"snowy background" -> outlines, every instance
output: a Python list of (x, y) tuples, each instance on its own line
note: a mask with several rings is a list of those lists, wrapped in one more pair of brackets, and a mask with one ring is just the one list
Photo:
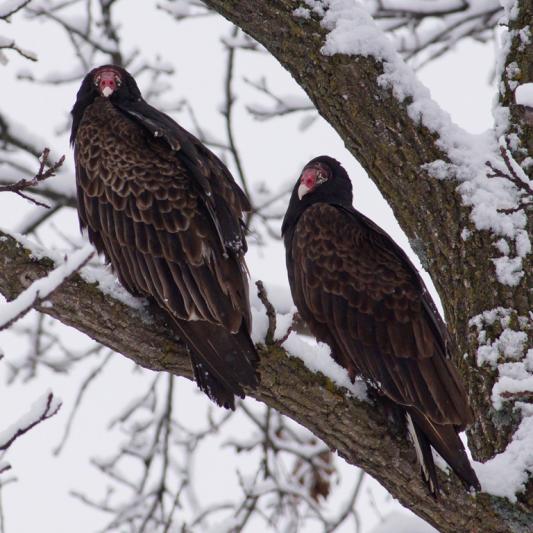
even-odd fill
[[(63, 404), (60, 413), (17, 441), (3, 459), (13, 467), (3, 478), (0, 509), (5, 533), (41, 531), (59, 533), (100, 531), (111, 518), (81, 501), (73, 492), (101, 502), (105, 497), (108, 481), (96, 465), (113, 455), (126, 438), (119, 424), (113, 424), (154, 378), (154, 374), (140, 371), (122, 356), (109, 356), (106, 350), (79, 363), (63, 366), (63, 355), (53, 353), (32, 372), (24, 365), (33, 348), (23, 330), (33, 328), (40, 319), (32, 312), (11, 331), (0, 333), (2, 386), (0, 390), (1, 431), (29, 410), (35, 400), (51, 388)], [(305, 163), (316, 155), (329, 154), (342, 162), (354, 182), (355, 206), (389, 232), (419, 265), (387, 204), (328, 124), (309, 111), (259, 122), (246, 108), (263, 109), (272, 102), (244, 80), (267, 79), (269, 87), (279, 95), (289, 95), (288, 102), (305, 102), (305, 96), (291, 78), (268, 54), (239, 51), (235, 61), (235, 98), (234, 119), (236, 140), (252, 194), (269, 196), (290, 188)], [(57, 23), (19, 13), (10, 24), (0, 25), (0, 35), (39, 56), (35, 64), (15, 53), (6, 51), (7, 64), (0, 66), (0, 113), (35, 145), (50, 147), (56, 156), (67, 154), (62, 173), (49, 182), (65, 191), (73, 190), (72, 153), (68, 143), (68, 115), (79, 86), (80, 70), (65, 30)], [(160, 98), (170, 105), (186, 99), (200, 125), (214, 140), (225, 137), (225, 123), (220, 113), (227, 53), (220, 42), (232, 34), (231, 26), (219, 16), (176, 21), (149, 2), (117, 2), (115, 9), (124, 50), (140, 49), (143, 58), (155, 62), (157, 57), (172, 74), (164, 79), (173, 87)], [(418, 75), (438, 103), (449, 112), (454, 122), (474, 134), (492, 127), (491, 104), (495, 93), (490, 81), (494, 66), (494, 44), (463, 40), (450, 52), (421, 68)], [(253, 440), (254, 430), (247, 418), (237, 413), (221, 433), (202, 443), (194, 466), (195, 492), (202, 495), (199, 507), (231, 500), (239, 494), (239, 480), (256, 472), (257, 452), (235, 454), (228, 440)], [(360, 489), (357, 506), (362, 532), (429, 532), (432, 528), (406, 520), (407, 512), (367, 475)], [(284, 301), (288, 291), (282, 243), (258, 225), (257, 235), (251, 239), (247, 260), (253, 279), (261, 279)], [(211, 408), (193, 383), (182, 379), (174, 380), (175, 412), (183, 426), (198, 429), (204, 426), (208, 409), (216, 419), (224, 414)], [(63, 208), (31, 238), (62, 250), (81, 245), (75, 211)], [(35, 207), (11, 193), (0, 194), (0, 226), (15, 232), (35, 213)], [(327, 500), (328, 512), (335, 513), (352, 493), (359, 471), (337, 459), (333, 491)], [(46, 324), (72, 353), (81, 353), (93, 344), (80, 334), (47, 319)], [(98, 377), (90, 381), (65, 444), (56, 452), (83, 381), (96, 370)], [(191, 132), (197, 130), (187, 106), (170, 114)], [(76, 81), (56, 84), (29, 82), (27, 78)], [(0, 164), (0, 173), (18, 179), (12, 168)], [(83, 13), (72, 11), (72, 25), (83, 23)], [(211, 522), (212, 531), (223, 531), (218, 514)], [(271, 233), (279, 232), (279, 221), (269, 221)], [(354, 531), (354, 523), (349, 521), (339, 531)], [(253, 400), (245, 401), (250, 410), (260, 409)], [(304, 531), (321, 530), (310, 521)], [(142, 90), (149, 81), (138, 78)], [(274, 206), (283, 213), (283, 201)]]

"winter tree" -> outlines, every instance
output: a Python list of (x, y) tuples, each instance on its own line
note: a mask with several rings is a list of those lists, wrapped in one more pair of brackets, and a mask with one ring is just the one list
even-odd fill
[[(362, 507), (373, 505), (378, 515), (390, 505), (364, 489), (371, 475), (400, 503), (440, 531), (527, 532), (533, 529), (533, 326), (531, 241), (533, 193), (533, 62), (533, 1), (521, 0), (183, 0), (140, 3), (111, 0), (0, 0), (0, 58), (3, 89), (0, 98), (0, 258), (0, 291), (6, 299), (0, 306), (5, 384), (0, 437), (0, 531), (17, 531), (17, 512), (3, 503), (25, 482), (9, 454), (28, 444), (28, 458), (39, 443), (37, 426), (52, 427), (57, 440), (55, 470), (88, 467), (72, 478), (70, 502), (84, 509), (87, 531), (365, 531)], [(124, 66), (138, 79), (146, 99), (176, 118), (225, 160), (254, 205), (248, 223), (255, 337), (261, 355), (261, 386), (232, 413), (214, 408), (182, 380), (192, 376), (185, 347), (153, 309), (126, 293), (77, 231), (72, 158), (68, 146), (68, 114), (81, 79), (93, 67), (107, 62)], [(442, 496), (432, 499), (420, 477), (412, 446), (402, 431), (391, 425), (382, 406), (366, 397), (364, 383), (350, 384), (342, 370), (333, 367), (326, 348), (313, 344), (291, 305), (286, 282), (256, 284), (269, 269), (284, 271), (278, 230), (294, 180), (303, 163), (329, 145), (326, 121), (384, 196), (439, 295), (453, 343), (454, 360), (467, 386), (476, 420), (466, 436), (484, 492), (470, 495), (455, 477), (441, 471)], [(495, 79), (494, 127), (480, 136), (463, 131), (433, 99), (416, 74), (470, 40), (496, 43), (498, 51), (492, 73), (471, 65), (473, 76)], [(376, 532), (431, 530), (394, 513), (381, 521)], [(87, 457), (77, 452), (83, 428), (91, 432), (95, 442)], [(216, 84), (217, 101), (198, 100), (196, 93)], [(228, 492), (218, 468), (232, 468), (234, 483)], [(290, 95), (275, 88), (289, 83), (276, 61), (294, 78)], [(451, 69), (448, 83), (466, 87), (468, 82)], [(356, 205), (366, 201), (355, 182)], [(291, 162), (276, 179), (280, 160)], [(56, 524), (41, 524), (41, 530), (59, 530)], [(62, 406), (55, 388), (66, 389)], [(64, 501), (52, 512), (63, 513)]]

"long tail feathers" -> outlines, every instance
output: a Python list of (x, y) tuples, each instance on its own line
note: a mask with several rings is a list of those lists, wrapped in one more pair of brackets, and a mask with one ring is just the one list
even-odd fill
[(455, 473), (468, 488), (472, 487), (476, 490), (481, 490), (480, 484), (467, 456), (462, 442), (453, 425), (436, 425), (416, 411), (412, 410), (406, 412), (408, 430), (413, 440), (424, 479), (428, 484), (431, 493), (437, 498), (439, 487), (436, 470), (431, 449), (432, 446), (449, 465)]
[(186, 342), (190, 350), (192, 364), (195, 377), (198, 386), (204, 392), (217, 404), (226, 408), (235, 409), (235, 395), (244, 398), (244, 387), (256, 388), (258, 381), (258, 377), (256, 369), (259, 358), (254, 345), (244, 325), (236, 334), (229, 333), (225, 328), (205, 321), (188, 321), (174, 320), (177, 332)]
[(431, 494), (435, 497), (438, 497), (439, 488), (438, 479), (432, 454), (431, 446), (428, 439), (426, 437), (414, 423), (410, 414), (406, 412), (407, 428), (413, 442), (420, 467), (423, 480), (427, 483)]

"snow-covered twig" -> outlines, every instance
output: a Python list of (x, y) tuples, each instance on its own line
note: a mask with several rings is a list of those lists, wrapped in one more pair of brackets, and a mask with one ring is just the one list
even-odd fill
[(377, 0), (363, 0), (381, 28), (390, 34), (397, 49), (406, 59), (415, 59), (420, 57), (417, 66), (421, 66), (449, 51), (462, 39), (472, 38), (482, 42), (494, 38), (494, 30), (500, 20), (503, 10), (501, 3), (497, 0)]
[(29, 412), (16, 423), (0, 433), (0, 451), (5, 451), (12, 445), (15, 440), (43, 421), (55, 415), (59, 410), (62, 404), (59, 400), (56, 400), (51, 392), (41, 398), (34, 404)]
[(0, 19), (6, 21), (13, 15), (24, 8), (29, 4), (31, 0), (5, 0), (2, 2), (0, 2)]
[(0, 64), (7, 64), (7, 58), (3, 52), (3, 50), (11, 50), (17, 53), (21, 56), (31, 61), (37, 61), (36, 55), (32, 52), (19, 47), (14, 40), (6, 38), (0, 36)]
[(200, 0), (167, 0), (164, 2), (158, 3), (157, 8), (169, 14), (178, 22), (183, 20), (207, 16), (215, 14)]
[[(34, 53), (21, 48), (16, 44), (15, 40), (1, 36), (0, 37), (0, 65), (8, 62), (7, 56), (5, 55), (4, 50), (10, 50), (14, 51), (23, 57), (32, 61), (37, 61), (37, 58)], [(5, 0), (0, 2), (0, 20), (6, 22), (10, 22), (10, 17), (25, 7), (32, 0)]]

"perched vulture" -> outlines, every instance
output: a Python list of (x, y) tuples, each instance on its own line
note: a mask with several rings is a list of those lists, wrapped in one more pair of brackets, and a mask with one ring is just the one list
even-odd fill
[(449, 358), (447, 331), (424, 284), (407, 256), (384, 231), (352, 207), (352, 185), (344, 168), (332, 157), (322, 156), (310, 161), (304, 168), (294, 188), (282, 226), (289, 280), (293, 299), (302, 317), (318, 340), (328, 344), (336, 361), (347, 369), (352, 380), (359, 374), (373, 389), (393, 402), (405, 416), (407, 427), (413, 439), (423, 475), (433, 495), (438, 495), (438, 484), (431, 446), (445, 459), (465, 485), (480, 490), (480, 485), (467, 457), (458, 433), (474, 420), (460, 379)]
[(198, 140), (169, 117), (145, 102), (132, 76), (123, 69), (110, 64), (93, 70), (84, 78), (72, 111), (73, 121), (71, 135), (75, 158), (78, 210), (81, 228), (87, 230), (90, 241), (112, 266), (123, 286), (132, 294), (147, 297), (168, 314), (176, 332), (188, 347), (197, 384), (216, 404), (234, 409), (234, 395), (244, 397), (244, 387), (256, 387), (258, 379), (256, 369), (258, 356), (250, 337), (251, 315), (248, 297), (247, 269), (244, 260), (246, 245), (241, 217), (250, 205), (224, 164)]

